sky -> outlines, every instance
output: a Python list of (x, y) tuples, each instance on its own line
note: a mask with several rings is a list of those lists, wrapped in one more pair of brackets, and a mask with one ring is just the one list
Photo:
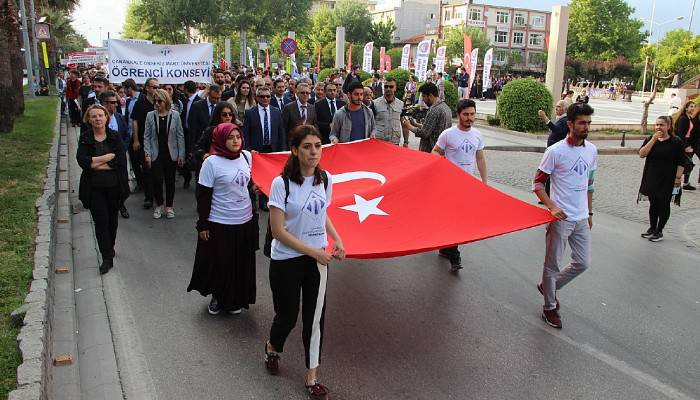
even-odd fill
[[(95, 46), (101, 46), (101, 40), (107, 39), (109, 33), (111, 38), (119, 38), (125, 20), (127, 7), (129, 0), (111, 0), (107, 1), (95, 0), (81, 0), (73, 15), (75, 29), (86, 36), (89, 42)], [(693, 0), (662, 0), (657, 2), (654, 19), (654, 37), (651, 41), (659, 41), (667, 31), (680, 28), (687, 29)], [(635, 8), (634, 16), (641, 19), (651, 19), (653, 0), (627, 0), (628, 4)], [(552, 6), (565, 3), (560, 0), (530, 0), (526, 2), (528, 8), (544, 10), (551, 10)], [(502, 6), (523, 7), (523, 0), (476, 0), (475, 3)], [(700, 3), (696, 8), (692, 29), (695, 34), (700, 34)], [(674, 20), (679, 16), (684, 16), (684, 20)], [(648, 20), (644, 28), (648, 30)]]

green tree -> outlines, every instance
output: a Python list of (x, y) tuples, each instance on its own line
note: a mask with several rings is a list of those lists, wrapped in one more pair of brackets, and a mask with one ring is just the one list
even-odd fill
[(397, 28), (393, 20), (390, 19), (386, 21), (373, 22), (371, 25), (370, 32), (371, 41), (373, 39), (375, 47), (384, 47), (388, 48), (391, 46), (392, 38), (394, 32)]
[(121, 35), (125, 38), (136, 39), (153, 40), (154, 38), (150, 33), (146, 31), (145, 22), (141, 18), (141, 14), (139, 8), (144, 6), (139, 0), (128, 3), (126, 16)]
[(639, 55), (640, 45), (646, 34), (640, 31), (643, 25), (643, 21), (630, 17), (635, 10), (623, 0), (571, 0), (568, 36), (567, 54), (581, 60), (607, 60), (620, 55), (630, 59)]
[(333, 26), (344, 26), (346, 30), (346, 41), (348, 42), (364, 44), (374, 38), (369, 37), (372, 24), (371, 18), (368, 10), (366, 1), (360, 0), (341, 0), (336, 3), (334, 13)]
[[(443, 44), (447, 46), (446, 53), (446, 59), (448, 64), (452, 64), (453, 59), (463, 60), (464, 52), (464, 35), (467, 34), (472, 40), (472, 49), (479, 48), (479, 56), (483, 58), (484, 55), (491, 46), (489, 41), (485, 33), (479, 29), (474, 27), (463, 27), (453, 27), (445, 29), (445, 38)], [(456, 65), (461, 65), (463, 61), (459, 61)]]
[(679, 73), (691, 77), (700, 72), (700, 35), (694, 35), (689, 31), (681, 29), (671, 31), (667, 32), (663, 39), (659, 42), (651, 46), (646, 47), (642, 53), (643, 59), (648, 54), (655, 62), (660, 75), (666, 75)]
[[(334, 14), (332, 10), (325, 6), (322, 6), (311, 18), (307, 36), (309, 40), (305, 44), (305, 51), (310, 51), (318, 46), (323, 47), (335, 41), (335, 35)], [(322, 58), (324, 57), (324, 53), (322, 51)]]

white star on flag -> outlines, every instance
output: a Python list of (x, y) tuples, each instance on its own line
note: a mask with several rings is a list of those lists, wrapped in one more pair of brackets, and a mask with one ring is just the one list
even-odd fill
[(383, 195), (379, 197), (371, 200), (367, 200), (360, 196), (356, 194), (354, 196), (355, 204), (341, 207), (338, 208), (358, 213), (358, 217), (360, 222), (361, 223), (371, 215), (389, 216), (390, 215), (378, 208), (378, 205), (384, 197)]

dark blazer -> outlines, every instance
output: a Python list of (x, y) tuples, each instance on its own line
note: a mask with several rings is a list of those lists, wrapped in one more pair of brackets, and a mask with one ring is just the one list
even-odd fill
[[(185, 96), (182, 100), (182, 111), (180, 114), (183, 129), (184, 133), (185, 139), (186, 152), (189, 153), (192, 148), (193, 143), (190, 143), (189, 131), (186, 126), (188, 118), (188, 114), (187, 109), (189, 101), (189, 97), (185, 95)], [(192, 106), (197, 102), (201, 100), (200, 96), (195, 95)]]
[[(326, 144), (330, 143), (329, 135), (333, 118), (327, 99), (328, 98), (318, 99), (314, 105), (316, 117), (317, 125), (322, 136), (322, 143)], [(335, 100), (336, 107), (336, 111), (347, 104), (341, 100)]]
[[(261, 124), (258, 108), (256, 105), (245, 112), (245, 122), (243, 130), (245, 149), (259, 151), (263, 151), (263, 128)], [(287, 150), (287, 138), (282, 119), (282, 115), (280, 111), (274, 107), (269, 106), (271, 145), (274, 152)]]
[(114, 115), (116, 119), (118, 127), (118, 131), (117, 132), (124, 145), (127, 150), (131, 141), (131, 137), (126, 119), (127, 118), (119, 113), (115, 113)]
[(566, 137), (569, 131), (567, 123), (568, 119), (566, 115), (564, 115), (555, 123), (549, 121), (548, 126), (550, 129), (550, 133), (547, 140), (547, 147), (548, 147), (558, 142)]
[[(79, 186), (79, 199), (83, 204), (84, 208), (89, 209), (92, 188), (91, 184), (92, 178), (92, 167), (91, 169), (92, 158), (95, 152), (95, 145), (94, 134), (91, 128), (80, 135), (76, 155), (77, 162), (82, 169)], [(126, 150), (122, 141), (117, 132), (107, 128), (107, 144), (116, 157), (107, 163), (113, 170), (117, 171), (120, 194), (120, 200), (123, 202), (129, 195), (126, 155)]]
[(279, 103), (275, 95), (273, 94), (271, 99), (270, 106), (273, 107), (274, 107), (281, 111), (284, 107), (285, 103), (284, 102), (284, 96), (286, 95), (286, 91), (284, 95), (283, 93), (283, 100), (282, 104)]
[(292, 92), (286, 91), (284, 92), (283, 99), (284, 105), (286, 105), (292, 102), (296, 101), (296, 96), (291, 93)]
[(203, 100), (196, 102), (191, 106), (189, 114), (187, 117), (188, 119), (189, 128), (187, 134), (189, 136), (189, 140), (186, 139), (186, 143), (188, 143), (186, 151), (188, 153), (192, 153), (193, 149), (192, 148), (197, 142), (202, 133), (210, 124), (209, 105), (207, 100), (203, 98)]
[[(296, 101), (286, 105), (282, 112), (282, 119), (287, 137), (289, 137), (290, 132), (296, 127), (301, 124), (301, 115), (299, 111), (298, 103)], [(317, 124), (315, 109), (313, 105), (307, 103), (307, 115), (306, 124), (316, 126), (318, 129), (318, 122)]]

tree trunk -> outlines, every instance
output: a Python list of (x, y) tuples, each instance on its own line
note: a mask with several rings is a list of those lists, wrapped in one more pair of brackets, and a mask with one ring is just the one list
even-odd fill
[[(656, 90), (652, 90), (651, 96), (647, 101), (643, 102), (643, 110), (641, 122), (641, 133), (645, 135), (647, 134), (647, 122), (649, 107), (653, 101), (657, 94)], [(659, 77), (657, 76), (653, 78), (652, 86), (654, 89), (659, 81)]]
[[(22, 64), (15, 65), (14, 59), (21, 59), (19, 37), (18, 10), (14, 0), (0, 0), (0, 54), (7, 55), (0, 58), (0, 102), (0, 132), (11, 132), (14, 126), (15, 117), (23, 112), (22, 73)], [(15, 80), (17, 75), (19, 75), (19, 86)], [(19, 102), (22, 106), (18, 107)]]

